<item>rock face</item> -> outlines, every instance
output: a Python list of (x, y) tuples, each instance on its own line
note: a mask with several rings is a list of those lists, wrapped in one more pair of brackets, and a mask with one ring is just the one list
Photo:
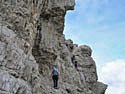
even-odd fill
[[(91, 56), (92, 52), (91, 48), (85, 45), (80, 46), (73, 44), (72, 40), (66, 40), (63, 34), (64, 24), (64, 18), (67, 10), (73, 10), (75, 4), (74, 0), (0, 0), (0, 94), (69, 94), (104, 94), (107, 87), (107, 85), (97, 81), (98, 79), (96, 71), (96, 66), (94, 61)], [(59, 87), (57, 90), (53, 89), (53, 84), (51, 76), (51, 70), (53, 66), (56, 66), (60, 72)], [(77, 68), (75, 67), (75, 63), (77, 63)]]

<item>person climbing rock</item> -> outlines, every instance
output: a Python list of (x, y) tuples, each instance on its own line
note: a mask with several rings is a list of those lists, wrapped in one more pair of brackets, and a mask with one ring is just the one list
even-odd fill
[(76, 60), (74, 64), (74, 65), (77, 70), (78, 65)]
[(53, 67), (52, 70), (52, 77), (54, 85), (54, 88), (57, 89), (58, 88), (58, 84), (59, 74), (58, 69), (57, 71), (56, 67)]

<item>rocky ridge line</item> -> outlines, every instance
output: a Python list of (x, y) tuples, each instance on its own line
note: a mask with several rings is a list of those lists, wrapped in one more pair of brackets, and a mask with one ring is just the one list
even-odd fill
[[(80, 46), (73, 44), (72, 40), (66, 40), (63, 34), (64, 24), (64, 18), (66, 14), (66, 11), (74, 9), (75, 1), (73, 0), (0, 0), (0, 94), (68, 94), (66, 93), (73, 94), (104, 94), (107, 87), (107, 85), (97, 81), (98, 79), (96, 71), (96, 66), (94, 61), (91, 56), (92, 52), (91, 48), (85, 45)], [(53, 89), (52, 86), (51, 71), (52, 66), (57, 66), (60, 72), (59, 89), (57, 90)], [(75, 69), (74, 64), (76, 60), (78, 64), (78, 69)]]

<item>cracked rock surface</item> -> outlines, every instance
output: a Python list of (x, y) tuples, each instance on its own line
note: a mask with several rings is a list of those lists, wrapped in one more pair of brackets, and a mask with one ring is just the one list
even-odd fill
[[(92, 52), (91, 48), (85, 45), (79, 46), (76, 44), (74, 44), (72, 40), (66, 40), (64, 34), (63, 35), (65, 17), (66, 11), (74, 9), (75, 1), (73, 0), (0, 0), (0, 94), (69, 94), (104, 94), (107, 87), (108, 86), (98, 81), (98, 78), (96, 70), (96, 66), (94, 61), (91, 56)], [(53, 66), (57, 67), (60, 73), (59, 85), (59, 89), (53, 89), (53, 84), (51, 76), (51, 70)], [(77, 62), (77, 68), (75, 68), (75, 62)]]

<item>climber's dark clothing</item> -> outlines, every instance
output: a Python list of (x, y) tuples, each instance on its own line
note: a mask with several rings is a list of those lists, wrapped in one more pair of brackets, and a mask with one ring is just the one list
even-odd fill
[(53, 75), (52, 78), (53, 78), (54, 88), (57, 88), (58, 86), (58, 75)]
[(77, 61), (76, 60), (75, 63), (75, 65), (74, 63), (76, 70), (78, 66)]

